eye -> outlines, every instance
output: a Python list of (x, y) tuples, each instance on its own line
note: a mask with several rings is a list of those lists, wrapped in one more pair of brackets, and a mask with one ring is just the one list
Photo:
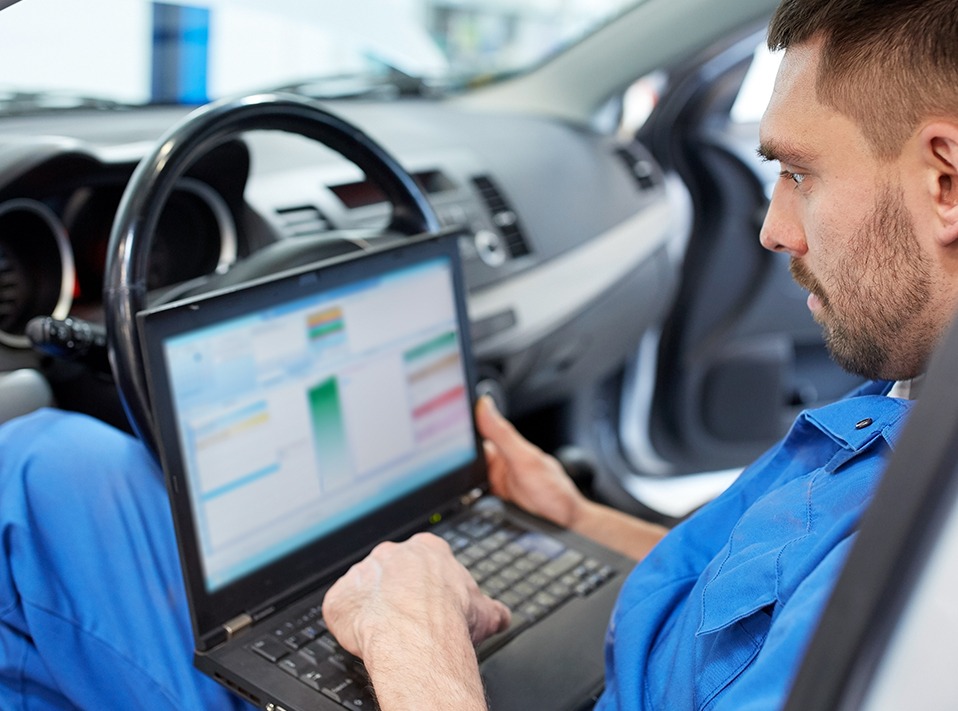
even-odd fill
[(801, 173), (797, 173), (783, 169), (779, 173), (780, 178), (787, 180), (791, 180), (796, 186), (800, 186), (804, 182), (806, 175)]

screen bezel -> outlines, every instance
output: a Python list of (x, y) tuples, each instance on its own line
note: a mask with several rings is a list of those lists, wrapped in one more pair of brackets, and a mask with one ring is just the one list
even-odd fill
[(284, 600), (322, 585), (378, 542), (420, 523), (425, 527), (431, 515), (448, 507), (450, 502), (474, 489), (486, 487), (486, 470), (481, 441), (472, 420), (475, 454), (472, 461), (331, 533), (213, 591), (207, 590), (190, 493), (171, 394), (163, 346), (168, 339), (220, 321), (341, 287), (355, 281), (440, 258), (449, 259), (457, 319), (460, 326), (458, 336), (471, 413), (475, 406), (476, 371), (471, 347), (463, 275), (458, 249), (459, 230), (435, 236), (415, 238), (369, 252), (348, 255), (238, 287), (143, 311), (138, 316), (154, 420), (154, 432), (167, 482), (197, 646), (204, 649), (208, 640), (216, 640), (223, 624), (243, 614), (258, 615)]

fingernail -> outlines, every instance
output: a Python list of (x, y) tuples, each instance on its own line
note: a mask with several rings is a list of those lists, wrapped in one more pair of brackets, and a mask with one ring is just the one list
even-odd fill
[(499, 414), (498, 408), (494, 399), (491, 395), (487, 394), (483, 394), (481, 399), (484, 401), (485, 405), (495, 414)]

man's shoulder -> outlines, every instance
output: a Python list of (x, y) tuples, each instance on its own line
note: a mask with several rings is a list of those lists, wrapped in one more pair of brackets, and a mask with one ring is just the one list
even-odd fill
[[(803, 412), (799, 417), (799, 422), (808, 424), (827, 436), (842, 448), (851, 452), (861, 452), (879, 438), (893, 448), (912, 405), (911, 401), (886, 396), (893, 384), (886, 381), (870, 381), (843, 398), (830, 404)], [(799, 428), (799, 435), (808, 433)]]

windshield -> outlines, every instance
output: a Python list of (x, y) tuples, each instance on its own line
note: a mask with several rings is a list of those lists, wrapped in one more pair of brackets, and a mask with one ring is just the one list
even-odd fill
[(79, 107), (113, 109), (119, 104), (165, 103), (198, 104), (223, 96), (277, 88), (297, 90), (322, 98), (366, 95), (376, 92), (427, 94), (464, 88), (533, 67), (617, 15), (636, 0), (298, 0), (201, 0), (187, 5), (136, 0), (20, 0), (0, 12), (0, 113)]

